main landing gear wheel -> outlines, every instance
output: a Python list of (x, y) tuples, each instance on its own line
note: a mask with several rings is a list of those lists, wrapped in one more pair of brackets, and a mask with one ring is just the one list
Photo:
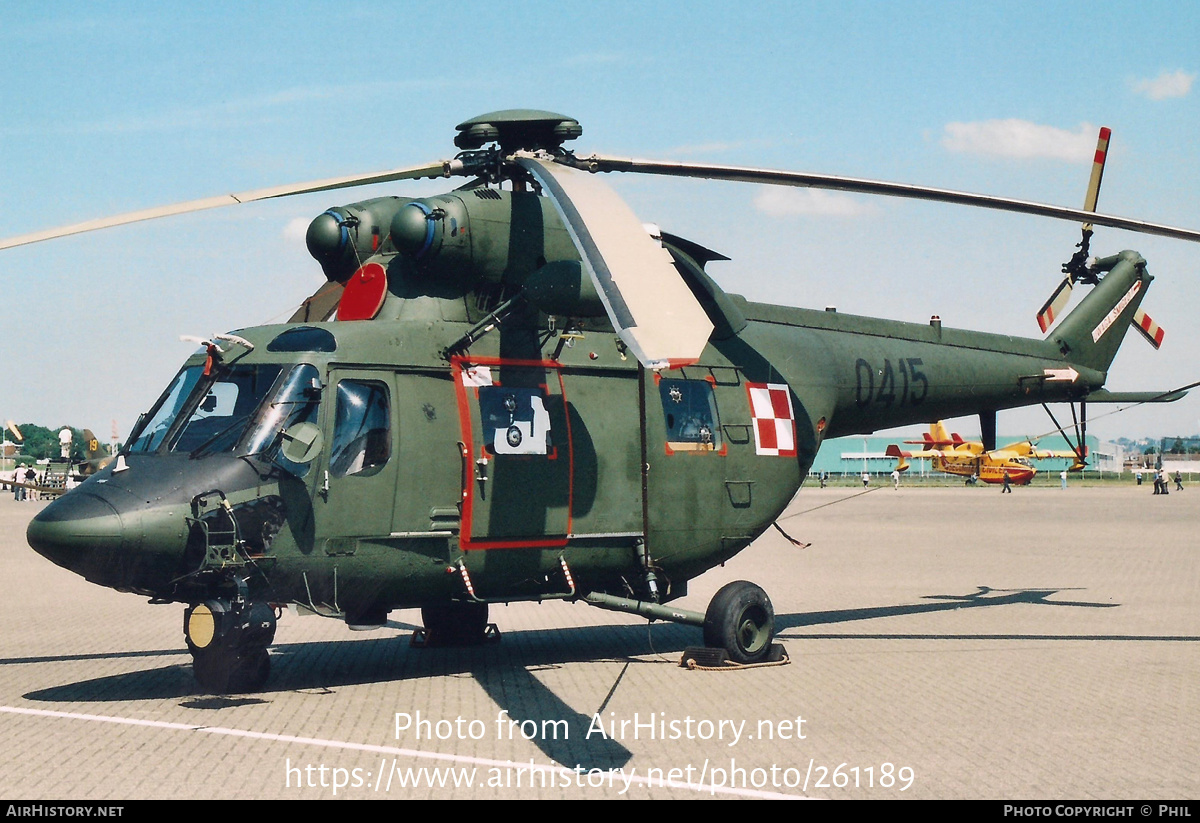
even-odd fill
[(421, 608), (424, 636), (420, 644), (428, 646), (465, 645), (479, 644), (498, 637), (498, 633), (488, 622), (488, 604), (472, 602), (452, 602), (425, 606)]
[(719, 590), (710, 603), (705, 615), (703, 630), (706, 647), (725, 649), (731, 660), (743, 664), (757, 663), (765, 659), (769, 653), (774, 632), (774, 609), (767, 594), (755, 584), (745, 581), (737, 581), (728, 584)]

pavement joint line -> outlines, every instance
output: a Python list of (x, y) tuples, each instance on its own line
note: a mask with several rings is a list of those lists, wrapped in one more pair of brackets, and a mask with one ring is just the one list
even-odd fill
[[(193, 731), (278, 742), (295, 743), (330, 748), (351, 750), (482, 766), (561, 775), (576, 774), (574, 770), (562, 766), (532, 763), (523, 763), (415, 750), (398, 747), (322, 739), (193, 724), (6, 706), (0, 706), (0, 713), (148, 727), (179, 731)], [(668, 780), (659, 781), (631, 774), (622, 776), (620, 781), (650, 788), (681, 788), (703, 793), (729, 795), (767, 799), (813, 799), (806, 796)]]

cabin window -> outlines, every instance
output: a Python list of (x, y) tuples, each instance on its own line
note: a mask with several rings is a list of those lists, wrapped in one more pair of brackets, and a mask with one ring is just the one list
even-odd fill
[(335, 477), (375, 474), (386, 464), (390, 456), (390, 415), (388, 389), (383, 383), (373, 381), (343, 380), (337, 385), (335, 423), (330, 455), (330, 473)]
[(716, 402), (712, 384), (707, 381), (662, 378), (658, 385), (664, 413), (667, 445), (673, 451), (719, 451), (721, 447), (721, 437)]

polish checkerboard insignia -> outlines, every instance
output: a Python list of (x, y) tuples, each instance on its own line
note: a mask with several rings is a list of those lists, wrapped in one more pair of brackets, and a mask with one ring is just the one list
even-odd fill
[(756, 454), (775, 456), (796, 456), (795, 419), (788, 386), (784, 384), (756, 383), (747, 382), (747, 389), (752, 416), (755, 440)]

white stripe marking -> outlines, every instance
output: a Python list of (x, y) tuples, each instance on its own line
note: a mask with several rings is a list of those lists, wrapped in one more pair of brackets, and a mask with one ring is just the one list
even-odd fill
[(1127, 306), (1141, 286), (1141, 280), (1136, 280), (1117, 304), (1100, 323), (1096, 326), (1092, 332), (1092, 336), (1093, 342), (1098, 342), (1099, 338), (1107, 331)]

